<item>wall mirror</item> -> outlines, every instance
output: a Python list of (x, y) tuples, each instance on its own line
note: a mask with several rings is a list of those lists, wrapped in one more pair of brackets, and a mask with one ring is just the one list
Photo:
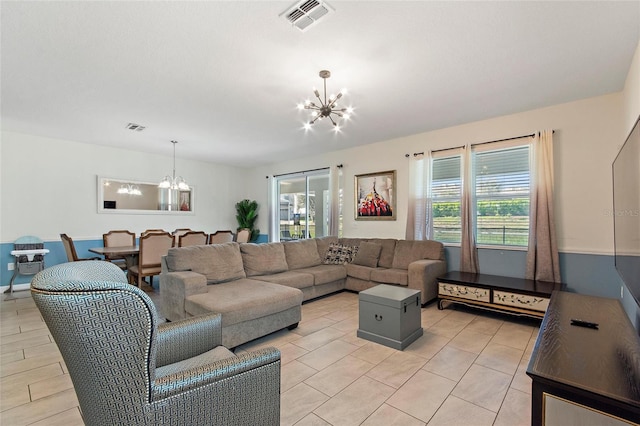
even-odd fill
[(98, 213), (133, 214), (194, 214), (194, 188), (185, 191), (159, 188), (157, 183), (103, 177), (97, 176), (97, 205)]

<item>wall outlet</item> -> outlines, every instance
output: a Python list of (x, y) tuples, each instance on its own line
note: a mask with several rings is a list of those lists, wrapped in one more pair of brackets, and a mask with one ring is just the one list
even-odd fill
[(7, 264), (7, 269), (10, 271), (14, 270), (15, 264), (12, 262), (11, 262)]

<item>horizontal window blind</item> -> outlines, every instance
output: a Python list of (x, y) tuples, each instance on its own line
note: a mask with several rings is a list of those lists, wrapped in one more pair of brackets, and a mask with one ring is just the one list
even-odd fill
[(431, 187), (432, 211), (434, 239), (442, 242), (459, 243), (461, 239), (460, 204), (462, 191), (461, 166), (461, 155), (458, 154), (453, 156), (435, 158), (432, 160), (431, 175)]
[(476, 153), (474, 157), (475, 161), (475, 170), (476, 196), (478, 199), (487, 198), (508, 198), (528, 196), (530, 189), (529, 166), (529, 146), (495, 151)]
[(474, 182), (475, 186), (476, 240), (478, 244), (524, 246), (528, 244), (530, 178), (529, 165), (529, 144), (508, 148), (475, 152), (472, 157)]
[(432, 170), (432, 183), (431, 194), (434, 201), (439, 200), (443, 201), (456, 200), (460, 201), (461, 191), (461, 156), (450, 157), (433, 159)]

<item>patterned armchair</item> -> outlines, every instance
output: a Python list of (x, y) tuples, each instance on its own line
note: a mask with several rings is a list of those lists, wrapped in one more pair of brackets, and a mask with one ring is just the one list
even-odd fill
[(280, 417), (280, 352), (272, 347), (236, 355), (221, 345), (221, 317), (217, 314), (195, 317), (168, 323), (160, 323), (153, 303), (143, 291), (129, 284), (122, 270), (112, 263), (96, 261), (60, 264), (37, 273), (31, 284), (32, 295), (61, 352), (73, 382), (85, 423), (91, 425), (278, 425)]

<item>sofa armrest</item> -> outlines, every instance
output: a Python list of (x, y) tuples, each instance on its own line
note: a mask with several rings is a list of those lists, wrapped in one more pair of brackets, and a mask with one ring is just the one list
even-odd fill
[[(239, 355), (235, 357), (214, 361), (210, 364), (173, 373), (156, 379), (152, 387), (152, 400), (158, 400), (193, 390), (196, 388), (221, 382), (227, 391), (230, 387), (234, 389), (248, 388), (253, 385), (260, 386), (266, 383), (273, 383), (279, 390), (280, 382), (280, 351), (274, 348), (264, 348)], [(244, 383), (233, 384), (232, 380), (237, 380)], [(252, 371), (258, 375), (244, 374)], [(243, 396), (251, 395), (251, 391)], [(260, 373), (261, 369), (265, 373)], [(279, 393), (277, 395), (279, 401)]]
[(424, 304), (436, 298), (438, 293), (438, 288), (437, 277), (445, 274), (447, 269), (446, 262), (441, 260), (434, 260), (425, 259), (411, 262), (408, 267), (408, 288), (415, 289), (421, 291), (421, 303)]
[(174, 322), (162, 323), (158, 326), (156, 338), (156, 367), (160, 367), (202, 354), (222, 344), (221, 319), (221, 315), (217, 313), (188, 318)]
[(160, 274), (160, 290), (162, 302), (162, 311), (168, 320), (173, 321), (179, 320), (187, 317), (185, 309), (185, 299), (191, 295), (207, 293), (208, 292), (206, 276), (190, 271), (181, 271), (179, 272), (164, 272)]

